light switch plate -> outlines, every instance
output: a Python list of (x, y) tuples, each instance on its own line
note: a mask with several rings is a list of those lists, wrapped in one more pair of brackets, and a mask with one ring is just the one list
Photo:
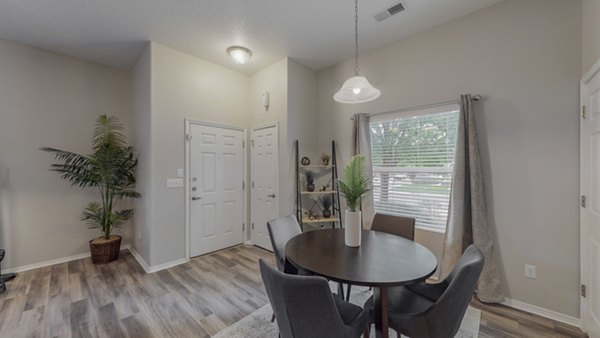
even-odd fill
[(525, 267), (525, 277), (533, 279), (536, 279), (536, 268), (534, 265), (530, 265), (526, 264)]
[(167, 188), (178, 188), (183, 187), (184, 184), (183, 179), (179, 178), (173, 178), (171, 179), (167, 179)]
[(178, 169), (177, 170), (177, 177), (179, 178), (183, 178), (184, 176), (184, 169), (180, 168)]

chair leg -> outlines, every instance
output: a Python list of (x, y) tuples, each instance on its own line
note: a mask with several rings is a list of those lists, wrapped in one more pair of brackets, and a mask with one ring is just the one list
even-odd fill
[(349, 301), (350, 299), (351, 289), (351, 285), (349, 284), (348, 283), (347, 290), (346, 299), (344, 300)]
[(274, 313), (272, 314), (271, 323), (273, 323), (274, 322), (276, 318)]
[(338, 296), (340, 296), (344, 301), (344, 292), (343, 285), (342, 283), (338, 283)]
[(370, 330), (371, 324), (369, 323), (367, 327), (365, 329), (363, 333), (363, 337), (365, 338), (369, 338), (370, 336)]

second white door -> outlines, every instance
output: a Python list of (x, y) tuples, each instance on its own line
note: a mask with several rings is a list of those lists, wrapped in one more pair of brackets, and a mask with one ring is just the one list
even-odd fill
[(243, 217), (244, 208), (243, 190), (244, 164), (243, 147), (244, 131), (191, 123), (190, 128), (190, 161), (189, 165), (190, 213), (190, 256), (197, 256), (243, 243)]
[(254, 244), (265, 249), (273, 250), (267, 228), (267, 222), (278, 217), (279, 213), (279, 167), (278, 144), (278, 127), (275, 125), (269, 127), (253, 129), (251, 137), (252, 142), (251, 155), (252, 194), (251, 199), (252, 207), (251, 211), (252, 217), (252, 224), (251, 239)]

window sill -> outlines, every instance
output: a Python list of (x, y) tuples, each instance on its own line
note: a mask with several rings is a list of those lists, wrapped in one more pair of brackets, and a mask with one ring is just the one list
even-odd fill
[(444, 230), (442, 229), (429, 228), (429, 227), (416, 226), (416, 228), (417, 230), (431, 232), (431, 233), (444, 234), (446, 233), (445, 228)]

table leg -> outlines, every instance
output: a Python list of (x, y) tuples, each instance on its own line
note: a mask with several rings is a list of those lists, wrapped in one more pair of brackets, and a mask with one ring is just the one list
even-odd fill
[(374, 307), (374, 315), (376, 334), (376, 338), (388, 338), (388, 306), (387, 287), (373, 287)]

